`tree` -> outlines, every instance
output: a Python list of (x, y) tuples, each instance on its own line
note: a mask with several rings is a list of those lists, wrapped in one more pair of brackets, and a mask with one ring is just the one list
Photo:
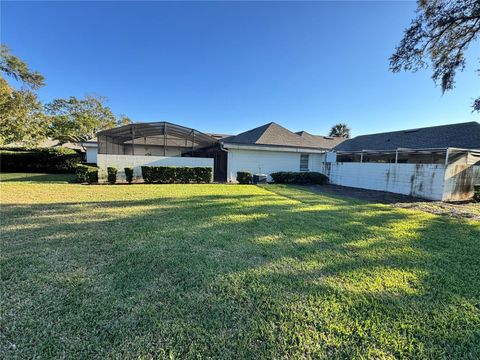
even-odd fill
[(130, 124), (134, 123), (133, 122), (129, 117), (124, 114), (120, 114), (116, 122), (117, 127), (118, 126), (122, 126)]
[(45, 111), (51, 120), (49, 135), (53, 138), (62, 142), (73, 141), (82, 141), (94, 138), (97, 132), (103, 130), (115, 127), (117, 119), (109, 107), (105, 106), (106, 98), (102, 97), (89, 95), (83, 99), (79, 99), (73, 96), (67, 99), (55, 99), (50, 103), (45, 106)]
[(0, 47), (0, 71), (8, 76), (13, 77), (15, 80), (19, 81), (33, 89), (37, 89), (45, 85), (44, 78), (40, 73), (30, 70), (27, 64), (15, 56), (11, 54), (9, 48), (2, 44)]
[[(44, 79), (42, 75), (29, 69), (26, 63), (25, 63), (10, 53), (9, 49), (5, 45), (0, 45), (0, 71), (2, 74), (0, 77), (0, 144), (19, 143), (28, 146), (32, 146), (45, 137), (46, 119), (43, 113), (41, 104), (37, 96), (32, 90), (40, 87), (44, 85)], [(9, 84), (3, 75), (8, 76), (22, 83), (22, 88), (16, 89)]]
[[(390, 68), (392, 72), (407, 71), (415, 71), (428, 67), (428, 60), (433, 69), (432, 78), (436, 84), (440, 83), (443, 93), (454, 88), (456, 71), (464, 71), (466, 63), (464, 55), (469, 45), (475, 41), (480, 32), (480, 0), (458, 0), (454, 1), (440, 0), (418, 0), (417, 17), (411, 23), (409, 28), (405, 30), (404, 35), (394, 54), (390, 58)], [(480, 111), (480, 96), (472, 104), (474, 111)]]
[(350, 138), (350, 129), (346, 124), (340, 123), (333, 126), (330, 131), (329, 136), (339, 137)]

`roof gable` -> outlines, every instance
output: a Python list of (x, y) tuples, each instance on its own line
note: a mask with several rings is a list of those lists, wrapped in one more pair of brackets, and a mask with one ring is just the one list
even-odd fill
[(480, 149), (480, 124), (477, 122), (467, 122), (463, 123), (429, 127), (366, 135), (359, 136), (345, 141), (336, 146), (334, 150), (342, 151), (381, 150), (394, 150), (400, 148), (420, 149), (433, 148), (443, 148), (452, 147), (472, 149)]
[(312, 148), (319, 148), (319, 147), (298, 135), (283, 127), (273, 122), (261, 126), (228, 138), (222, 139), (224, 142), (229, 143), (256, 145), (269, 145), (295, 147)]

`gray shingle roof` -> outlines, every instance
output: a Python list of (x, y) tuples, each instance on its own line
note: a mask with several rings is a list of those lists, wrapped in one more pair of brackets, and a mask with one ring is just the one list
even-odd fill
[(319, 135), (314, 135), (309, 133), (305, 131), (300, 131), (295, 133), (299, 135), (303, 138), (307, 140), (311, 143), (323, 149), (331, 149), (333, 148), (347, 139), (342, 137), (330, 137)]
[(222, 139), (223, 142), (230, 143), (252, 145), (268, 145), (294, 147), (313, 148), (318, 148), (318, 147), (298, 135), (283, 127), (273, 122), (269, 123), (234, 136)]
[(390, 132), (359, 136), (345, 141), (335, 147), (335, 150), (340, 151), (382, 150), (394, 150), (398, 148), (423, 149), (432, 148), (443, 148), (452, 147), (472, 149), (480, 149), (480, 124), (477, 122), (467, 122), (454, 124), (399, 131)]

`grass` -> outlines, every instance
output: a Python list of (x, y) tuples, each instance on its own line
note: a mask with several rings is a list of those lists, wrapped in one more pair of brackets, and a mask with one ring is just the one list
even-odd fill
[[(5, 181), (1, 183), (1, 358), (8, 358), (267, 358), (383, 358), (480, 359), (480, 226), (478, 222), (441, 217), (421, 212), (312, 193), (307, 188), (282, 186), (176, 185), (91, 186), (51, 182)], [(16, 179), (14, 174), (2, 178)]]

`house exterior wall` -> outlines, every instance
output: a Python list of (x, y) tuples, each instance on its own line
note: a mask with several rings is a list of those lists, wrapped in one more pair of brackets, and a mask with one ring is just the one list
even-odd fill
[(237, 171), (246, 171), (255, 174), (267, 174), (269, 182), (271, 179), (270, 174), (274, 172), (283, 171), (300, 171), (300, 154), (309, 154), (309, 171), (319, 171), (322, 167), (326, 155), (316, 153), (312, 154), (307, 152), (303, 153), (295, 152), (259, 150), (228, 149), (227, 177), (227, 181), (232, 182), (236, 182)]
[(96, 147), (86, 147), (86, 162), (89, 163), (97, 163), (97, 156), (98, 148)]
[(374, 163), (348, 163), (325, 163), (321, 172), (325, 174), (329, 177), (331, 183), (339, 185), (373, 190), (384, 191), (408, 195), (434, 200), (444, 200), (444, 186), (445, 166), (441, 164), (396, 164)]
[(117, 178), (120, 181), (125, 181), (125, 177), (124, 168), (129, 167), (133, 167), (134, 171), (134, 179), (141, 179), (141, 166), (176, 166), (199, 167), (211, 167), (213, 174), (214, 158), (181, 157), (146, 156), (98, 154), (97, 157), (97, 165), (99, 169), (99, 182), (107, 182), (107, 167), (114, 167), (118, 169)]

